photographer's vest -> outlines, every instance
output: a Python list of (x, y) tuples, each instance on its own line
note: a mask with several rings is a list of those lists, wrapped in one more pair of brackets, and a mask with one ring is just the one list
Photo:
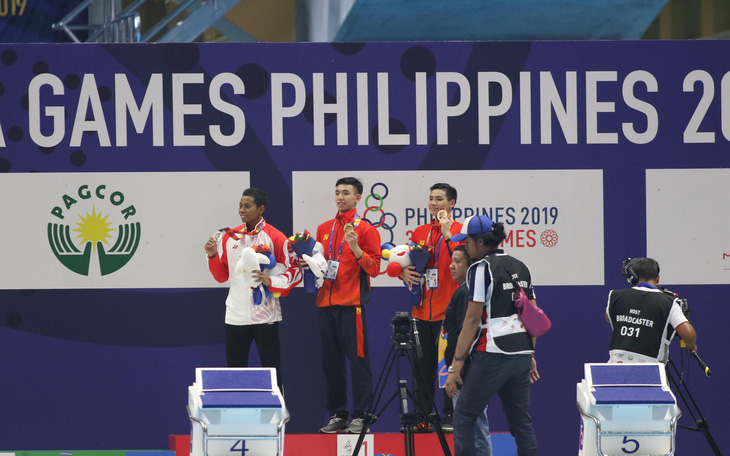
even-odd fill
[(467, 273), (467, 282), (469, 289), (469, 301), (484, 302), (484, 309), (479, 334), (471, 348), (476, 351), (507, 354), (531, 354), (534, 350), (531, 337), (526, 332), (515, 307), (513, 295), (513, 286), (507, 271), (518, 276), (518, 281), (523, 287), (529, 298), (534, 298), (534, 293), (531, 286), (531, 273), (525, 264), (497, 249), (471, 265)]
[[(620, 350), (637, 354), (652, 358), (656, 362), (667, 362), (668, 348), (675, 332), (669, 323), (669, 318), (674, 299), (649, 285), (641, 284), (633, 288), (618, 290), (612, 290), (609, 295), (608, 312), (613, 331), (609, 350)], [(629, 358), (627, 362), (633, 361)]]

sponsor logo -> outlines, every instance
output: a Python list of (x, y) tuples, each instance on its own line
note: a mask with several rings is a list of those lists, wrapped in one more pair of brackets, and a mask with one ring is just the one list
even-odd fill
[[(394, 235), (393, 230), (397, 224), (397, 218), (393, 213), (384, 211), (384, 202), (389, 193), (387, 185), (381, 182), (377, 182), (370, 188), (370, 193), (365, 199), (366, 210), (363, 218), (381, 231), (381, 241), (385, 243), (393, 243)], [(384, 232), (388, 234), (383, 237)]]
[(106, 185), (91, 186), (83, 184), (72, 195), (64, 194), (61, 198), (62, 203), (52, 208), (50, 212), (52, 218), (47, 227), (47, 234), (49, 245), (59, 262), (68, 269), (83, 276), (88, 276), (92, 257), (98, 257), (99, 267), (102, 276), (114, 273), (124, 267), (136, 253), (141, 238), (141, 224), (132, 220), (136, 213), (135, 207), (127, 202), (123, 193), (118, 190), (109, 190)]
[(550, 248), (555, 246), (558, 242), (558, 233), (551, 229), (547, 229), (541, 234), (540, 238), (541, 242), (545, 247)]

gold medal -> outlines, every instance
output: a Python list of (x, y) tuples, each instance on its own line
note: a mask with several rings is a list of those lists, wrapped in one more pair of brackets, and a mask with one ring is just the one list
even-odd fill
[(354, 229), (354, 227), (352, 223), (346, 223), (343, 228), (344, 233), (347, 234)]

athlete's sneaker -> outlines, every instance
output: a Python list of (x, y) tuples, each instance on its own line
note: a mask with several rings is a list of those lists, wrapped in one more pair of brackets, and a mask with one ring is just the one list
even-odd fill
[[(353, 434), (359, 434), (362, 432), (364, 425), (364, 419), (362, 418), (354, 418), (351, 422), (349, 426), (345, 431), (346, 433)], [(368, 428), (365, 432), (369, 432)]]
[(348, 424), (346, 420), (335, 415), (331, 416), (328, 424), (320, 429), (319, 432), (327, 434), (344, 433), (347, 428), (348, 430)]
[(441, 425), (443, 432), (449, 434), (454, 432), (453, 417), (451, 414), (446, 414), (442, 420)]
[(414, 429), (415, 434), (416, 433), (429, 433), (433, 432), (433, 430), (430, 422), (423, 420), (425, 421), (419, 421), (416, 425)]

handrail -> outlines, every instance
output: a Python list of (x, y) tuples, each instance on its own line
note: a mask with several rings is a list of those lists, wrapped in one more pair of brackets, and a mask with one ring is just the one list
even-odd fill
[[(190, 21), (195, 27), (174, 28), (175, 31), (184, 30), (186, 34), (182, 39), (189, 39), (200, 21), (200, 26), (208, 26), (221, 17), (199, 14), (201, 8), (205, 8), (206, 13), (210, 7), (216, 12), (221, 4), (218, 0), (179, 0), (174, 10), (168, 13), (142, 35), (140, 28), (140, 15), (138, 10), (148, 0), (132, 0), (124, 9), (120, 11), (121, 0), (81, 0), (81, 2), (59, 21), (53, 24), (53, 30), (63, 30), (72, 41), (78, 43), (82, 42), (76, 31), (83, 31), (87, 33), (88, 38), (82, 40), (88, 42), (149, 42), (155, 39), (164, 39), (157, 36), (164, 33), (166, 28), (177, 21), (184, 21), (186, 12), (198, 22)], [(71, 24), (83, 13), (91, 9), (93, 15), (98, 5), (100, 12), (103, 7), (103, 18), (93, 19), (94, 24)], [(225, 0), (225, 6), (225, 12), (232, 6), (231, 1)], [(206, 20), (212, 21), (206, 25)]]
[(97, 27), (91, 25), (79, 26), (69, 26), (68, 24), (84, 11), (88, 9), (91, 4), (97, 0), (84, 0), (59, 21), (53, 24), (52, 27), (55, 30), (63, 30), (76, 44), (81, 42), (77, 36), (73, 33), (72, 29), (79, 30), (91, 30)]
[(121, 16), (125, 16), (137, 11), (137, 9), (147, 0), (135, 0), (135, 1), (131, 3), (123, 10), (119, 12), (120, 17)]
[(58, 30), (64, 28), (66, 24), (70, 22), (74, 19), (91, 5), (95, 0), (85, 0), (80, 3), (65, 16), (59, 21), (53, 24), (53, 29)]
[(180, 3), (178, 7), (153, 26), (141, 37), (140, 41), (145, 42), (149, 41), (177, 18), (182, 13), (187, 10), (190, 6), (199, 0), (187, 0)]
[[(115, 33), (114, 42), (139, 42), (140, 40), (139, 17), (140, 19), (139, 13), (135, 11), (134, 13), (122, 15), (119, 16), (115, 19), (105, 24), (91, 36), (87, 40), (87, 42), (93, 42), (98, 38), (110, 32)], [(120, 41), (119, 37), (119, 33), (121, 29), (123, 37)]]
[(70, 25), (78, 16), (89, 9), (92, 4), (100, 0), (84, 0), (59, 21), (52, 25), (54, 30), (63, 30), (75, 43), (80, 43), (81, 41), (72, 30), (84, 30), (89, 31), (90, 35), (86, 42), (92, 42), (112, 30), (117, 37), (121, 26), (125, 38), (130, 35), (126, 41), (139, 41), (140, 36), (139, 25), (139, 14), (137, 10), (146, 0), (136, 0), (126, 8), (118, 14), (115, 13), (120, 0), (108, 0), (110, 16), (107, 14), (107, 22), (102, 24)]

